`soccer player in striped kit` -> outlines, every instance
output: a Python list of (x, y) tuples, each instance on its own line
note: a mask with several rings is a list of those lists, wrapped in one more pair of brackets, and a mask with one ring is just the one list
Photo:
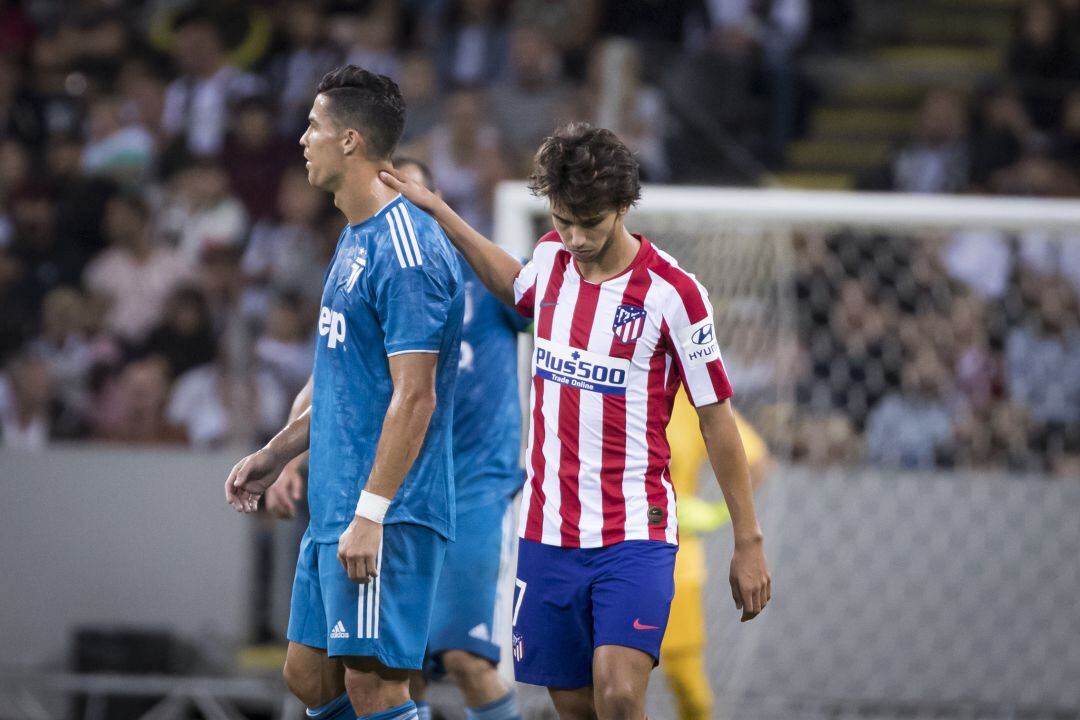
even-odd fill
[(730, 575), (733, 599), (747, 621), (759, 613), (771, 597), (771, 588), (745, 455), (728, 400), (732, 394), (714, 332), (712, 312), (705, 289), (667, 253), (624, 227), (625, 215), (640, 196), (638, 163), (612, 132), (574, 123), (546, 140), (536, 155), (529, 187), (549, 200), (555, 230), (540, 239), (530, 263), (523, 265), (467, 225), (448, 206), (419, 184), (386, 170), (379, 177), (434, 216), (492, 294), (534, 320), (535, 335), (527, 473), (519, 527), (519, 556), (513, 617), (513, 646), (517, 680), (547, 687), (561, 718), (643, 718), (648, 675), (657, 662), (673, 592), (673, 571), (678, 540), (675, 498), (668, 469), (670, 454), (665, 431), (677, 389), (683, 384), (698, 413), (703, 440), (731, 513), (735, 544)]

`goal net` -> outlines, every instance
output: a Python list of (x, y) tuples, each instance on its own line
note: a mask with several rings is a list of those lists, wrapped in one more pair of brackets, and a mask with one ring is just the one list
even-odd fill
[[(704, 595), (706, 664), (719, 718), (1070, 717), (1080, 712), (1080, 561), (1080, 316), (1080, 203), (1050, 200), (860, 194), (648, 186), (626, 224), (672, 254), (708, 288), (737, 406), (765, 438), (778, 464), (757, 496), (776, 597), (759, 620), (739, 625), (727, 585), (730, 530), (707, 536), (709, 578)], [(497, 193), (495, 238), (524, 257), (550, 225), (546, 206), (519, 183), (506, 183)], [(660, 668), (650, 688), (650, 717), (677, 717)], [(702, 468), (701, 495), (720, 498), (710, 471)]]

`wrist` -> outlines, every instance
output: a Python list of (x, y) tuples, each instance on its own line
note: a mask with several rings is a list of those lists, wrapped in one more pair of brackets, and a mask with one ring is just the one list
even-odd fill
[(382, 524), (388, 509), (391, 503), (390, 499), (381, 496), (362, 489), (356, 506), (355, 515), (372, 521), (378, 524)]
[(763, 535), (760, 529), (756, 528), (752, 531), (735, 534), (735, 546), (737, 549), (748, 548), (759, 546), (763, 543)]

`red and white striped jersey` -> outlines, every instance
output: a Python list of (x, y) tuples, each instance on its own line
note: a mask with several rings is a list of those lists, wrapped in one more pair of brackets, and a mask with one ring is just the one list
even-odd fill
[(513, 287), (518, 311), (534, 319), (530, 436), (526, 459), (527, 476), (519, 525), (522, 538), (564, 547), (600, 547), (627, 540), (648, 539), (677, 543), (675, 496), (668, 469), (670, 454), (666, 431), (677, 389), (682, 382), (695, 407), (726, 400), (732, 393), (714, 332), (712, 310), (705, 288), (672, 258), (642, 237), (638, 255), (623, 273), (598, 284), (583, 279), (555, 231), (542, 237), (531, 261), (520, 272)]

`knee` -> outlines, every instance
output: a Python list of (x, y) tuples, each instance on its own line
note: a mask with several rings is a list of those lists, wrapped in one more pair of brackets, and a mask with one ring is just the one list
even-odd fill
[(318, 672), (297, 662), (286, 659), (282, 672), (284, 681), (289, 691), (303, 703), (308, 708), (318, 707), (330, 700), (322, 698), (323, 691)]
[(450, 650), (443, 654), (442, 661), (447, 673), (456, 685), (461, 688), (479, 685), (489, 673), (495, 672), (494, 666), (485, 659), (461, 650)]
[(640, 695), (630, 683), (616, 680), (595, 688), (597, 704), (598, 716), (601, 720), (640, 720), (644, 713), (643, 700)]

